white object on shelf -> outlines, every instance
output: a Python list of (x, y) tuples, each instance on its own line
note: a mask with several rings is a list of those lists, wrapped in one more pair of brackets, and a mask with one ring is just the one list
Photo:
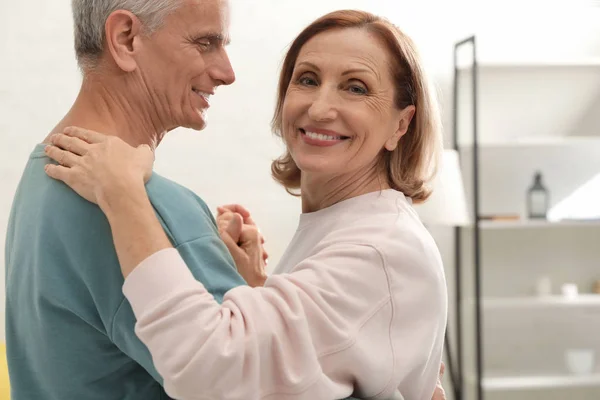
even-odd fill
[(569, 300), (572, 300), (577, 298), (578, 294), (578, 288), (576, 284), (570, 283), (566, 283), (561, 286), (561, 292), (564, 297)]
[(591, 179), (566, 198), (562, 200), (548, 211), (548, 220), (557, 221), (567, 219), (573, 220), (600, 219), (600, 172)]
[(569, 371), (574, 374), (580, 376), (585, 376), (590, 374), (593, 372), (595, 364), (595, 353), (593, 349), (569, 349), (565, 351), (565, 362)]
[(591, 374), (578, 376), (568, 375), (526, 376), (508, 377), (488, 377), (483, 379), (483, 387), (487, 390), (493, 391), (510, 390), (537, 389), (569, 388), (572, 387), (587, 387), (600, 386), (600, 374)]
[(594, 294), (581, 294), (573, 298), (568, 298), (564, 296), (532, 296), (528, 297), (484, 298), (482, 302), (483, 306), (490, 309), (523, 308), (530, 308), (535, 309), (539, 308), (560, 307), (568, 308), (575, 307), (600, 307), (600, 295)]

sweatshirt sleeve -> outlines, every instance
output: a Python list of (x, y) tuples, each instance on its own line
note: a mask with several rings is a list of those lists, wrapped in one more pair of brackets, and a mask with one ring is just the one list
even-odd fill
[(367, 378), (372, 387), (369, 394), (377, 399), (389, 384), (392, 372), (399, 373), (391, 358), (393, 353), (390, 329), (392, 318), (388, 277), (380, 253), (369, 245), (335, 244), (299, 264), (292, 273), (271, 276), (263, 288), (238, 287), (227, 292), (221, 305), (217, 303), (200, 282), (195, 280), (175, 249), (162, 250), (142, 262), (126, 280), (124, 290), (137, 318), (136, 333), (149, 349), (156, 367), (163, 378), (165, 389), (170, 396), (187, 400), (202, 399), (267, 399), (290, 400), (337, 399), (352, 395), (358, 381)]

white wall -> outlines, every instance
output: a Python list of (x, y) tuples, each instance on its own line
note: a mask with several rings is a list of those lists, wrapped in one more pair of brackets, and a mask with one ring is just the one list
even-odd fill
[[(477, 30), (492, 32), (491, 43), (504, 50), (503, 56), (515, 49), (517, 56), (539, 50), (538, 46), (516, 39), (509, 42), (500, 41), (517, 26), (535, 29), (540, 21), (560, 22), (555, 25), (566, 31), (579, 25), (568, 12), (548, 14), (548, 6), (559, 2), (538, 1), (502, 2), (502, 8), (494, 5), (486, 12), (469, 8), (474, 0), (429, 0), (425, 1), (391, 0), (368, 1), (364, 0), (231, 0), (233, 12), (230, 54), (238, 80), (232, 87), (220, 88), (209, 114), (209, 127), (203, 132), (180, 130), (171, 133), (158, 150), (156, 166), (157, 171), (191, 188), (204, 198), (212, 208), (224, 203), (237, 202), (244, 204), (253, 212), (267, 239), (267, 244), (273, 266), (292, 236), (300, 209), (298, 200), (289, 196), (270, 179), (269, 164), (281, 151), (280, 144), (270, 135), (269, 124), (274, 103), (278, 69), (287, 45), (304, 26), (322, 14), (339, 8), (360, 8), (386, 16), (412, 36), (420, 47), (426, 67), (433, 75), (440, 92), (446, 132), (450, 132), (452, 61), (452, 44)], [(22, 169), (33, 146), (44, 137), (68, 109), (77, 92), (80, 79), (73, 55), (70, 1), (31, 0), (26, 2), (5, 0), (0, 3), (0, 55), (0, 136), (3, 140), (0, 153), (0, 266), (4, 261), (3, 245), (8, 213)], [(451, 247), (447, 233), (441, 232), (438, 241), (448, 267), (452, 266)], [(4, 284), (0, 282), (0, 291), (3, 295)], [(5, 319), (0, 314), (0, 328)], [(453, 278), (449, 268), (449, 282)]]

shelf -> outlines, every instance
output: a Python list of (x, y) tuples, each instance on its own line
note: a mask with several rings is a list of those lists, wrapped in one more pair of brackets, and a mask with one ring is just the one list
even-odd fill
[(581, 294), (576, 297), (572, 298), (557, 295), (553, 296), (539, 297), (534, 296), (526, 297), (489, 298), (484, 298), (482, 304), (485, 308), (492, 309), (530, 308), (534, 309), (545, 308), (550, 308), (595, 307), (600, 307), (600, 295), (592, 294)]
[[(589, 58), (576, 59), (540, 60), (478, 60), (479, 69), (532, 69), (565, 68), (600, 68), (600, 57), (593, 57)], [(459, 70), (464, 71), (472, 69), (472, 65), (469, 61), (465, 63), (462, 63), (458, 66)]]
[[(588, 212), (547, 214), (552, 220), (531, 220), (526, 217), (527, 193), (535, 170), (547, 177), (552, 202), (563, 202), (599, 172), (600, 131), (595, 128), (594, 112), (584, 109), (576, 128), (562, 113), (556, 121), (546, 122), (545, 110), (561, 110), (577, 101), (593, 104), (596, 99), (594, 91), (600, 72), (600, 55), (592, 56), (572, 54), (570, 59), (547, 53), (550, 58), (545, 59), (532, 53), (512, 54), (487, 53), (480, 39), (474, 37), (455, 43), (455, 67), (458, 71), (454, 84), (456, 138), (459, 148), (467, 192), (471, 198), (471, 211), (476, 210), (475, 220), (466, 229), (472, 229), (465, 241), (474, 243), (470, 248), (459, 246), (457, 251), (471, 253), (477, 278), (482, 270), (482, 278), (474, 281), (474, 298), (467, 298), (457, 305), (457, 316), (465, 305), (472, 312), (472, 303), (480, 299), (481, 309), (474, 313), (475, 330), (468, 335), (474, 343), (474, 356), (482, 361), (484, 390), (500, 392), (500, 398), (511, 397), (501, 392), (549, 389), (600, 387), (600, 371), (587, 375), (575, 375), (558, 368), (547, 371), (557, 355), (546, 357), (543, 346), (524, 346), (525, 340), (517, 332), (516, 345), (503, 348), (498, 340), (513, 332), (514, 326), (498, 329), (498, 316), (518, 325), (524, 325), (535, 333), (543, 327), (535, 318), (536, 314), (555, 323), (559, 313), (561, 318), (573, 316), (585, 323), (600, 313), (600, 295), (580, 295), (572, 299), (558, 295), (545, 297), (527, 296), (523, 290), (521, 297), (485, 297), (489, 280), (497, 288), (501, 288), (505, 274), (497, 270), (486, 279), (485, 266), (493, 256), (494, 266), (509, 262), (515, 269), (526, 268), (538, 259), (534, 253), (560, 242), (561, 234), (570, 234), (581, 228), (592, 228), (580, 233), (593, 252), (593, 238), (600, 236), (600, 216)], [(506, 254), (499, 246), (530, 239), (533, 246), (516, 254)], [(572, 327), (560, 320), (560, 328), (553, 331), (558, 340), (578, 340), (569, 333)], [(478, 120), (471, 115), (485, 114), (487, 105), (498, 109), (500, 123), (494, 121), (495, 114)], [(549, 88), (548, 82), (555, 82), (561, 93), (573, 88), (573, 93), (559, 100)], [(529, 373), (507, 369), (514, 357)], [(592, 269), (595, 258), (584, 253), (581, 260)], [(478, 81), (468, 57), (477, 55)], [(538, 272), (525, 270), (529, 282)], [(495, 334), (487, 344), (485, 338), (491, 329)], [(502, 110), (515, 119), (502, 120)], [(573, 253), (580, 251), (578, 242), (573, 241)], [(491, 344), (496, 352), (482, 353)], [(478, 153), (474, 155), (473, 141), (478, 143)], [(545, 269), (547, 261), (541, 260), (539, 267)], [(481, 215), (499, 218), (481, 220)], [(475, 228), (481, 228), (482, 237), (476, 234)], [(528, 352), (537, 352), (534, 360)], [(568, 257), (577, 265), (578, 258)], [(460, 353), (456, 356), (463, 360), (465, 356)], [(521, 313), (524, 319), (514, 319)], [(542, 231), (557, 228), (565, 230)], [(519, 127), (514, 129), (514, 120)], [(575, 219), (584, 216), (589, 219)]]
[(537, 376), (498, 377), (492, 377), (484, 378), (482, 384), (485, 389), (491, 391), (513, 390), (534, 389), (551, 389), (600, 386), (600, 374), (592, 374), (588, 375), (559, 375)]
[(536, 229), (557, 228), (580, 227), (593, 227), (600, 228), (600, 220), (565, 220), (561, 221), (535, 220), (496, 221), (483, 220), (479, 222), (480, 229), (490, 230), (513, 229)]
[[(478, 143), (479, 147), (487, 149), (490, 148), (504, 148), (543, 147), (553, 147), (576, 146), (582, 145), (585, 146), (600, 146), (600, 136), (526, 136), (524, 137), (520, 137), (508, 138), (501, 140), (482, 142)], [(469, 151), (473, 147), (472, 143), (468, 144), (460, 144), (461, 151)]]

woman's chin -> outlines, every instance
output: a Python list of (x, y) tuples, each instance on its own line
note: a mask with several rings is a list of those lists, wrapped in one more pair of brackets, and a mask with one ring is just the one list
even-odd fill
[(325, 162), (310, 162), (300, 163), (296, 162), (296, 164), (303, 174), (308, 175), (312, 177), (317, 177), (321, 176), (325, 177), (334, 173), (332, 166)]

